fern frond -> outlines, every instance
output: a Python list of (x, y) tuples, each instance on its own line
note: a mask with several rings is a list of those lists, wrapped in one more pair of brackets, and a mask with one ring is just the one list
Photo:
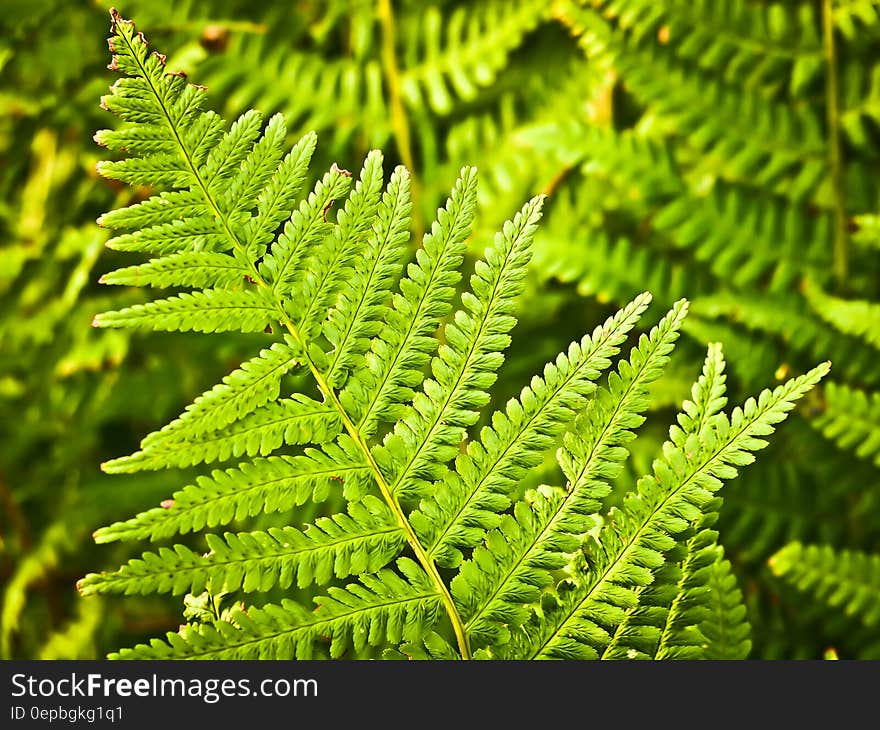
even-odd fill
[(218, 526), (264, 513), (286, 512), (309, 501), (323, 502), (332, 489), (342, 485), (346, 490), (361, 491), (356, 485), (369, 481), (369, 468), (353, 443), (344, 436), (336, 443), (325, 444), (322, 450), (308, 449), (300, 456), (275, 456), (244, 463), (237, 468), (213, 471), (211, 475), (198, 477), (195, 483), (177, 491), (164, 507), (151, 509), (128, 520), (99, 529), (95, 534), (96, 541), (101, 543), (119, 540), (149, 539), (156, 540)]
[(249, 273), (247, 269), (229, 255), (223, 253), (199, 252), (188, 251), (160, 257), (139, 265), (117, 269), (101, 277), (100, 283), (128, 286), (150, 286), (163, 288), (174, 287), (188, 287), (200, 289), (232, 289), (242, 284)]
[(373, 150), (368, 155), (355, 188), (346, 201), (344, 208), (339, 212), (337, 225), (322, 247), (314, 253), (303, 288), (302, 298), (307, 304), (304, 312), (296, 322), (296, 328), (304, 338), (311, 339), (312, 333), (323, 321), (341, 286), (354, 274), (352, 260), (359, 253), (358, 248), (363, 238), (372, 227), (378, 210), (383, 183), (382, 154)]
[[(718, 534), (714, 529), (704, 528), (687, 541), (685, 547), (687, 554), (677, 572), (679, 576), (675, 586), (676, 592), (664, 619), (655, 655), (656, 659), (746, 659), (751, 646), (750, 630), (741, 593), (731, 572), (730, 563), (723, 556), (723, 550), (717, 543)], [(647, 590), (656, 591), (653, 585)]]
[(268, 403), (222, 429), (199, 434), (172, 432), (165, 438), (145, 443), (143, 449), (129, 456), (105, 462), (101, 467), (108, 473), (130, 472), (171, 467), (178, 468), (248, 456), (267, 456), (283, 444), (294, 445), (329, 441), (341, 432), (342, 425), (338, 414), (325, 404), (319, 403), (301, 394), (296, 394), (288, 398)]
[(790, 202), (759, 197), (747, 189), (731, 185), (717, 185), (709, 195), (698, 197), (682, 194), (658, 212), (652, 224), (682, 247), (692, 247), (698, 260), (706, 261), (719, 279), (730, 281), (737, 287), (748, 287), (769, 279), (773, 288), (780, 289), (793, 283), (801, 272), (821, 270), (830, 264), (826, 243), (831, 234), (831, 215), (827, 213), (814, 215)]
[[(583, 175), (575, 186), (566, 186), (554, 195), (546, 222), (536, 240), (535, 263), (541, 275), (577, 284), (579, 294), (593, 296), (602, 301), (625, 302), (643, 288), (649, 288), (658, 302), (671, 302), (705, 293), (716, 286), (715, 277), (704, 263), (681, 257), (667, 235), (655, 229), (637, 237), (609, 231), (602, 216), (596, 219), (597, 210), (616, 205), (612, 201), (618, 196), (624, 200), (668, 200), (670, 195), (681, 195), (679, 186), (669, 183), (675, 174), (667, 148), (633, 134), (614, 134), (581, 125), (578, 130), (579, 147), (584, 154)], [(591, 223), (573, 231), (570, 224), (571, 219)]]
[(648, 406), (646, 386), (661, 376), (687, 312), (687, 301), (680, 301), (652, 331), (649, 336), (642, 335), (629, 360), (620, 362), (618, 371), (609, 375), (608, 383), (563, 438), (563, 445), (556, 456), (568, 481), (566, 489), (572, 493), (571, 506), (575, 514), (579, 511), (577, 504), (584, 496), (590, 503), (605, 496), (609, 487), (606, 480), (613, 478), (620, 462), (627, 455), (623, 445), (634, 437), (634, 431), (644, 420), (642, 414)]
[(437, 6), (428, 6), (424, 13), (416, 13), (405, 36), (408, 41), (403, 56), (405, 66), (401, 81), (402, 92), (409, 105), (415, 109), (428, 106), (439, 114), (448, 114), (454, 107), (452, 93), (465, 100), (473, 99), (481, 86), (489, 86), (506, 63), (509, 53), (519, 45), (528, 32), (536, 26), (546, 11), (546, 4), (540, 0), (493, 0), (483, 4), (473, 13), (464, 7), (457, 8), (445, 19)]
[(866, 625), (876, 625), (880, 620), (880, 555), (848, 550), (837, 550), (829, 546), (803, 545), (797, 541), (787, 545), (770, 559), (770, 566), (774, 573), (803, 593), (807, 593), (829, 606), (840, 609), (848, 616), (858, 617)]
[(369, 349), (371, 339), (379, 333), (388, 310), (385, 303), (386, 292), (392, 288), (398, 274), (405, 243), (409, 238), (409, 226), (411, 221), (410, 178), (405, 168), (399, 166), (393, 172), (378, 208), (377, 216), (367, 240), (366, 251), (356, 260), (354, 275), (344, 284), (335, 307), (331, 310), (322, 332), (333, 347), (327, 377), (329, 383), (336, 388), (342, 386), (349, 374)]
[(727, 404), (726, 387), (725, 361), (720, 343), (710, 343), (707, 354), (700, 377), (691, 389), (691, 399), (682, 403), (682, 412), (677, 416), (678, 426), (672, 426), (672, 440), (676, 443), (683, 440), (679, 433), (686, 437), (693, 434), (700, 436), (708, 429), (713, 427), (715, 421), (721, 420), (719, 415)]
[[(827, 189), (823, 184), (828, 174), (828, 162), (824, 147), (820, 112), (811, 107), (794, 111), (790, 104), (770, 99), (761, 89), (747, 86), (736, 88), (725, 81), (694, 70), (657, 44), (639, 42), (639, 38), (630, 37), (626, 28), (626, 14), (606, 20), (600, 12), (580, 7), (578, 2), (564, 2), (561, 17), (579, 39), (587, 54), (611, 65), (625, 78), (629, 90), (658, 116), (657, 122), (684, 136), (688, 147), (699, 154), (711, 171), (729, 181), (745, 181), (762, 186), (795, 201), (809, 200), (814, 196), (827, 197)], [(810, 55), (813, 72), (818, 57)], [(752, 58), (765, 60), (760, 52)]]
[(273, 240), (276, 228), (290, 216), (307, 174), (309, 164), (317, 143), (317, 136), (313, 133), (307, 133), (300, 139), (283, 159), (267, 185), (257, 198), (256, 214), (245, 231), (248, 254), (259, 256), (264, 252), (263, 246)]
[(265, 592), (276, 586), (285, 589), (293, 585), (303, 588), (313, 584), (324, 585), (332, 579), (376, 572), (393, 560), (406, 545), (405, 535), (384, 503), (369, 495), (364, 501), (350, 504), (349, 512), (319, 519), (302, 531), (293, 527), (275, 528), (263, 532), (212, 534), (205, 535), (209, 552), (202, 556), (182, 545), (161, 549), (156, 553), (145, 553), (113, 573), (91, 574), (80, 581), (78, 588), (83, 595), (98, 593), (146, 594), (158, 592), (199, 593), (207, 589), (214, 594), (239, 590)]
[(387, 568), (375, 574), (362, 576), (361, 583), (330, 589), (328, 595), (316, 598), (317, 610), (310, 611), (289, 600), (273, 605), (233, 612), (229, 622), (184, 626), (179, 633), (168, 632), (165, 642), (155, 639), (148, 645), (142, 644), (115, 654), (111, 658), (132, 659), (312, 659), (318, 641), (329, 641), (329, 656), (339, 658), (349, 647), (358, 653), (368, 646), (418, 641), (437, 622), (441, 601), (430, 581), (417, 565), (406, 559), (400, 559), (397, 565), (404, 577)]
[(264, 332), (277, 317), (276, 309), (261, 291), (228, 291), (220, 289), (207, 289), (135, 305), (116, 311), (102, 313), (95, 317), (93, 324), (98, 327), (134, 327), (162, 331), (193, 331), (206, 333), (231, 331), (252, 332)]
[(438, 218), (425, 238), (414, 263), (408, 266), (408, 276), (399, 283), (400, 294), (395, 295), (386, 325), (372, 340), (370, 353), (365, 358), (365, 367), (350, 380), (339, 397), (341, 404), (356, 416), (359, 428), (366, 436), (374, 433), (380, 420), (395, 423), (403, 413), (403, 403), (413, 396), (412, 386), (420, 382), (419, 369), (425, 365), (438, 342), (431, 335), (451, 308), (450, 300), (460, 276), (458, 269), (463, 257), (465, 242), (470, 232), (476, 197), (476, 169), (464, 167), (444, 208), (438, 211)]
[(771, 391), (763, 391), (757, 400), (750, 399), (732, 412), (729, 423), (717, 424), (710, 438), (698, 439), (692, 436), (681, 446), (668, 441), (663, 457), (654, 463), (654, 473), (639, 480), (636, 491), (628, 496), (621, 510), (615, 513), (587, 552), (588, 563), (582, 567), (583, 574), (574, 576), (571, 587), (559, 593), (559, 606), (545, 616), (544, 622), (522, 634), (522, 644), (515, 649), (533, 658), (594, 656), (610, 642), (610, 633), (625, 618), (626, 610), (637, 604), (637, 589), (651, 583), (654, 573), (664, 564), (663, 553), (675, 547), (675, 536), (683, 532), (727, 479), (735, 477), (738, 468), (754, 461), (752, 452), (767, 445), (761, 437), (769, 434), (794, 406), (795, 402), (829, 371), (827, 363)]
[(833, 20), (836, 27), (846, 36), (851, 38), (858, 37), (860, 30), (865, 27), (872, 27), (880, 23), (880, 7), (875, 0), (836, 0), (833, 4)]
[[(530, 605), (538, 601), (541, 589), (551, 583), (550, 570), (556, 567), (557, 560), (547, 564), (533, 558), (532, 550), (564, 500), (564, 491), (546, 486), (530, 491), (513, 505), (512, 514), (502, 514), (498, 526), (488, 532), (482, 544), (475, 547), (471, 558), (461, 562), (452, 583), (453, 596), (460, 607), (473, 646), (488, 656), (485, 647), (506, 645), (510, 640), (511, 632), (527, 622), (531, 614)], [(584, 529), (588, 530), (591, 525), (584, 523)]]
[(747, 658), (752, 646), (750, 625), (747, 616), (747, 609), (743, 601), (743, 594), (732, 571), (730, 561), (721, 558), (709, 570), (708, 590), (709, 598), (706, 602), (706, 612), (698, 628), (707, 641), (703, 657), (710, 660), (730, 660)]
[[(313, 248), (332, 232), (332, 226), (326, 219), (326, 214), (333, 201), (345, 195), (350, 185), (350, 178), (338, 172), (331, 171), (325, 174), (308, 197), (293, 214), (286, 224), (282, 233), (274, 242), (259, 266), (259, 272), (271, 289), (273, 296), (288, 298), (296, 291), (297, 296), (302, 296), (307, 269), (303, 267), (306, 260), (313, 252)], [(305, 304), (302, 300), (294, 303), (289, 313), (293, 315)]]
[[(383, 146), (388, 140), (390, 130), (380, 62), (373, 58), (333, 58), (320, 51), (299, 48), (289, 34), (286, 27), (280, 43), (276, 34), (241, 34), (228, 54), (238, 58), (235, 64), (223, 63), (221, 59), (209, 59), (202, 71), (210, 77), (212, 89), (225, 98), (227, 108), (240, 109), (252, 106), (266, 110), (282, 112), (290, 124), (301, 130), (313, 130), (332, 139), (331, 147), (335, 150), (343, 149), (355, 134), (364, 135), (370, 146)], [(253, 68), (259, 68), (262, 73), (251, 73)], [(331, 105), (322, 101), (332, 99)]]
[[(473, 272), (457, 313), (452, 306), (478, 203), (475, 168), (465, 167), (410, 264), (405, 262), (412, 206), (408, 173), (398, 167), (383, 191), (382, 153), (369, 152), (357, 179), (335, 165), (299, 200), (316, 137), (308, 133), (285, 155), (285, 120), (245, 110), (231, 126), (203, 108), (203, 90), (165, 72), (163, 58), (147, 54), (146, 41), (113, 11), (114, 66), (124, 74), (104, 103), (123, 123), (98, 139), (126, 156), (99, 168), (120, 181), (172, 189), (101, 220), (127, 229), (111, 246), (153, 254), (153, 261), (107, 274), (107, 283), (194, 289), (97, 316), (96, 326), (214, 332), (262, 332), (272, 339), (165, 427), (143, 438), (138, 452), (102, 465), (110, 473), (232, 462), (192, 482), (155, 508), (97, 531), (95, 540), (162, 539), (230, 524), (227, 532), (206, 535), (207, 554), (183, 544), (156, 548), (111, 573), (89, 574), (78, 584), (82, 593), (189, 593), (182, 630), (115, 656), (131, 658), (297, 658), (377, 655), (448, 658), (503, 657), (686, 655), (743, 651), (739, 593), (710, 526), (719, 502), (715, 494), (827, 370), (824, 365), (724, 415), (724, 361), (715, 345), (650, 475), (631, 485), (623, 466), (683, 324), (688, 303), (680, 300), (596, 388), (652, 299), (644, 293), (556, 358), (503, 408), (485, 415), (510, 336), (544, 197), (534, 197), (503, 226)], [(744, 123), (727, 80), (711, 95), (689, 80), (670, 92), (664, 79), (636, 78), (628, 89), (656, 113), (657, 127), (619, 134), (619, 149), (604, 133), (581, 136), (575, 114), (557, 122), (573, 149), (549, 157), (531, 183), (554, 188), (575, 164), (586, 192), (574, 202), (580, 212), (606, 187), (615, 188), (620, 210), (602, 207), (584, 217), (588, 233), (616, 217), (621, 232), (639, 227), (633, 245), (651, 250), (640, 261), (667, 292), (693, 284), (703, 293), (736, 268), (736, 285), (768, 279), (779, 296), (826, 259), (798, 248), (758, 260), (742, 254), (748, 239), (813, 233), (795, 200), (828, 208), (816, 179), (819, 144), (807, 133), (784, 149), (770, 144), (770, 128), (795, 118), (767, 89), (785, 75), (808, 77), (796, 39), (766, 38), (774, 50), (794, 44), (773, 72), (756, 70), (756, 54), (737, 35), (742, 17), (765, 17), (733, 4), (716, 16), (738, 21), (722, 55), (757, 74)], [(493, 2), (475, 16), (518, 26), (490, 58), (451, 66), (430, 52), (420, 80), (386, 59), (393, 96), (453, 93), (468, 98), (471, 70), (487, 65), (486, 84), (547, 10), (545, 3), (521, 0), (512, 8)], [(635, 25), (659, 20), (643, 0), (598, 1), (584, 15), (605, 8), (606, 56), (634, 79), (631, 63), (649, 57)], [(205, 611), (199, 603), (228, 592), (267, 593), (247, 610)], [(734, 151), (706, 110), (717, 101), (734, 123), (747, 151)], [(465, 30), (461, 8), (429, 49), (453, 37), (479, 48), (479, 24)], [(535, 470), (555, 446), (566, 487), (540, 486)], [(708, 166), (695, 168), (667, 142), (679, 134), (692, 136), (689, 155), (712, 152)], [(780, 198), (765, 206), (746, 191), (753, 177), (779, 185)], [(284, 593), (332, 583), (311, 612)], [(419, 116), (418, 143), (426, 158), (436, 156), (429, 117)], [(675, 206), (709, 191), (712, 201), (688, 219)], [(610, 285), (623, 292), (643, 274), (635, 269)], [(421, 28), (441, 11), (401, 14)], [(367, 58), (369, 41), (352, 39), (354, 55)], [(680, 76), (682, 58), (656, 55)], [(512, 98), (515, 73), (496, 98)], [(632, 450), (639, 469), (646, 461), (645, 447)], [(489, 416), (475, 440), (467, 431)], [(664, 266), (652, 266), (653, 251), (662, 251)], [(443, 568), (459, 568), (450, 586)], [(395, 118), (395, 138), (409, 135)], [(364, 8), (362, 31), (375, 21)], [(735, 246), (718, 244), (732, 230)], [(543, 122), (558, 121), (548, 105)], [(421, 49), (422, 34), (406, 38)], [(262, 514), (256, 525), (237, 524)]]
[[(666, 554), (664, 564), (655, 572), (653, 581), (645, 587), (637, 587), (638, 604), (628, 609), (602, 654), (602, 658), (662, 658), (668, 654), (692, 658), (704, 657), (707, 644), (697, 625), (701, 617), (702, 603), (708, 600), (706, 569), (722, 558), (716, 549), (717, 534), (708, 528), (716, 521), (721, 499), (716, 497), (712, 506), (708, 505), (696, 533), (679, 543)], [(725, 363), (720, 345), (710, 344), (699, 380), (692, 387), (691, 400), (685, 400), (677, 417), (677, 424), (670, 427), (670, 442), (679, 445), (685, 444), (689, 436), (701, 437), (717, 420), (723, 427), (727, 417), (721, 412), (727, 401), (725, 394), (726, 388)]]
[[(816, 356), (822, 353), (835, 352), (842, 358), (841, 368), (847, 375), (872, 384), (877, 382), (880, 374), (875, 366), (876, 350), (853, 336), (842, 333), (817, 321), (803, 297), (754, 291), (750, 292), (736, 292), (728, 291), (701, 297), (693, 303), (690, 325), (697, 321), (702, 325), (710, 322), (714, 326), (706, 327), (701, 331), (711, 333), (723, 324), (714, 320), (727, 319), (746, 330), (750, 346), (755, 347), (756, 332), (771, 336), (781, 341), (786, 348)], [(708, 339), (720, 339), (716, 334)]]
[(631, 37), (633, 43), (643, 43), (653, 39), (662, 31), (663, 44), (678, 58), (692, 62), (697, 67), (749, 86), (779, 86), (784, 82), (795, 90), (809, 82), (822, 67), (822, 49), (815, 10), (809, 5), (787, 7), (780, 3), (753, 5), (735, 0), (700, 0), (692, 3), (685, 0), (673, 0), (662, 5), (645, 0), (599, 0), (591, 5), (606, 18), (615, 20), (621, 30)]
[(806, 281), (804, 287), (804, 293), (809, 303), (817, 315), (841, 332), (858, 337), (874, 347), (880, 350), (880, 305), (869, 301), (848, 300), (828, 295), (812, 282)]
[[(687, 310), (687, 303), (682, 301), (633, 349), (629, 360), (624, 360), (565, 434), (557, 458), (567, 479), (565, 494), (538, 510), (544, 521), (528, 532), (531, 541), (518, 543), (523, 553), (508, 552), (506, 563), (493, 568), (495, 583), (480, 578), (477, 586), (468, 586), (468, 574), (479, 573), (474, 565), (464, 564), (452, 586), (458, 589), (458, 598), (474, 606), (468, 615), (468, 626), (473, 633), (491, 638), (493, 631), (488, 624), (490, 620), (514, 626), (528, 613), (521, 604), (535, 601), (541, 588), (552, 582), (549, 571), (562, 569), (569, 563), (569, 555), (577, 551), (603, 498), (610, 492), (610, 480), (617, 476), (628, 453), (625, 445), (634, 438), (634, 431), (644, 420), (642, 414), (648, 406), (647, 386), (662, 375)], [(490, 557), (485, 549), (478, 548), (473, 559), (477, 566), (499, 560)], [(534, 506), (517, 505), (514, 512), (526, 518), (536, 510)], [(488, 538), (487, 547), (504, 540), (501, 533)], [(528, 501), (540, 506), (543, 500), (533, 496)], [(497, 556), (499, 549), (489, 547), (488, 552)]]
[(470, 442), (466, 453), (457, 458), (455, 470), (436, 486), (436, 493), (410, 516), (413, 526), (435, 560), (446, 565), (457, 565), (461, 560), (460, 547), (473, 547), (479, 544), (487, 530), (498, 524), (499, 514), (508, 506), (516, 483), (527, 471), (538, 463), (538, 452), (549, 446), (595, 387), (594, 382), (607, 367), (626, 336), (650, 302), (650, 296), (644, 293), (578, 343), (574, 343), (544, 368), (543, 377), (535, 376), (517, 400), (511, 399), (504, 410), (493, 414), (490, 426), (482, 428), (480, 441)]
[(95, 659), (97, 652), (95, 651), (96, 637), (106, 618), (106, 604), (100, 600), (94, 600), (87, 602), (81, 602), (77, 608), (77, 614), (72, 620), (46, 639), (39, 652), (39, 660), (51, 660)]
[(666, 555), (664, 564), (654, 572), (654, 580), (647, 586), (636, 588), (638, 603), (628, 608), (620, 622), (610, 634), (610, 638), (600, 658), (604, 660), (623, 659), (629, 660), (679, 657), (690, 659), (700, 659), (706, 643), (695, 623), (700, 606), (696, 598), (704, 594), (703, 587), (706, 569), (718, 556), (711, 550), (706, 550), (702, 543), (709, 542), (711, 548), (716, 538), (708, 529), (705, 536), (701, 533), (670, 550)]
[(827, 438), (838, 444), (841, 448), (853, 451), (858, 457), (871, 460), (880, 466), (880, 393), (872, 393), (830, 381), (824, 389), (824, 412), (810, 422)]
[(100, 226), (115, 229), (126, 229), (138, 231), (148, 230), (158, 225), (172, 223), (176, 220), (182, 220), (194, 218), (205, 213), (204, 199), (197, 190), (176, 190), (161, 192), (137, 203), (103, 213), (96, 221)]
[(133, 233), (124, 234), (111, 238), (106, 244), (109, 248), (119, 251), (144, 253), (152, 255), (168, 255), (195, 250), (222, 251), (229, 248), (227, 238), (224, 233), (218, 231), (215, 222), (206, 215), (202, 215), (160, 223)]
[(193, 440), (209, 432), (220, 430), (266, 404), (277, 399), (280, 392), (281, 379), (297, 362), (295, 352), (289, 342), (282, 343), (278, 342), (263, 350), (255, 357), (243, 363), (240, 368), (225, 376), (222, 382), (195, 399), (182, 414), (160, 430), (144, 438), (140, 447), (146, 450), (167, 439), (182, 440)]
[(516, 322), (512, 314), (516, 297), (521, 293), (532, 241), (541, 213), (543, 198), (533, 198), (511, 221), (506, 223), (483, 260), (476, 262), (476, 272), (471, 278), (471, 291), (461, 295), (465, 308), (458, 311), (443, 330), (445, 342), (430, 364), (435, 378), (424, 380), (423, 391), (414, 397), (411, 409), (401, 419), (381, 448), (374, 449), (373, 453), (381, 469), (393, 475), (390, 485), (392, 494), (403, 500), (423, 496), (429, 483), (441, 477), (445, 471), (444, 463), (452, 459), (465, 436), (465, 429), (478, 420), (478, 409), (490, 400), (487, 391), (495, 381), (495, 373), (503, 361), (503, 351), (510, 343), (509, 331)]

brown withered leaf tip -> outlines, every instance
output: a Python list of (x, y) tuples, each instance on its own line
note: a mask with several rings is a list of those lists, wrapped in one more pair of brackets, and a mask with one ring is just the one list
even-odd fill
[[(108, 48), (113, 55), (111, 61), (107, 68), (112, 71), (118, 71), (118, 61), (116, 56), (115, 35), (118, 24), (124, 24), (134, 27), (134, 21), (122, 18), (117, 9), (111, 7), (109, 11), (111, 18), (111, 25), (110, 30), (114, 35), (107, 39), (108, 43)], [(158, 61), (161, 66), (164, 67), (167, 59), (165, 55), (157, 51), (153, 51), (152, 54)], [(149, 42), (143, 32), (137, 32), (137, 39), (145, 46), (149, 46)], [(165, 72), (169, 76), (174, 76), (186, 79), (188, 75), (183, 71), (176, 71), (174, 72)], [(195, 88), (204, 91), (208, 88), (198, 84), (192, 84)], [(102, 96), (101, 105), (102, 109), (107, 110), (107, 107)]]
[(111, 17), (111, 32), (115, 32), (117, 24), (123, 23), (129, 25), (134, 25), (133, 21), (124, 19), (121, 16), (115, 7), (112, 7), (108, 10)]

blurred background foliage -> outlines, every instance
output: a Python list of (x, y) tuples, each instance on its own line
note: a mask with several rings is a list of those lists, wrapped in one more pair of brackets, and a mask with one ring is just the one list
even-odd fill
[[(251, 108), (286, 114), (291, 144), (310, 128), (320, 134), (314, 174), (334, 163), (354, 170), (374, 146), (413, 171), (418, 234), (466, 162), (480, 168), (480, 222), (470, 250), (480, 252), (497, 226), (535, 192), (551, 196), (515, 338), (498, 390), (503, 400), (562, 347), (643, 289), (653, 292), (657, 316), (682, 295), (694, 303), (670, 374), (653, 393), (654, 412), (629, 466), (634, 474), (646, 471), (671, 415), (697, 375), (707, 341), (722, 341), (730, 364), (733, 402), (828, 358), (834, 362), (832, 382), (814, 392), (762, 458), (726, 490), (719, 530), (749, 605), (756, 658), (880, 657), (880, 530), (880, 217), (880, 1), (863, 0), (301, 0), (281, 2), (120, 0), (117, 4), (168, 56), (168, 66), (208, 86), (211, 103), (227, 117)], [(100, 474), (100, 462), (135, 449), (138, 436), (158, 427), (241, 360), (253, 343), (234, 339), (132, 334), (89, 327), (93, 314), (137, 300), (143, 293), (100, 288), (98, 276), (119, 265), (95, 219), (101, 212), (146, 195), (97, 179), (94, 131), (111, 123), (97, 102), (111, 80), (106, 45), (109, 1), (3, 0), (0, 31), (0, 657), (89, 658), (177, 626), (180, 604), (159, 599), (79, 600), (73, 583), (86, 572), (120, 564), (135, 548), (92, 545), (94, 528), (157, 504), (184, 481), (158, 474), (111, 477)], [(802, 552), (798, 542), (824, 546)]]

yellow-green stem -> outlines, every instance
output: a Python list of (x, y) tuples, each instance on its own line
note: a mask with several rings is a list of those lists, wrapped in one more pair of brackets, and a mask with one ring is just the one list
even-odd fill
[(392, 129), (401, 162), (411, 173), (411, 183), (410, 188), (413, 206), (412, 221), (417, 240), (421, 238), (424, 230), (419, 203), (419, 188), (414, 171), (414, 159), (412, 151), (410, 125), (403, 99), (400, 70), (397, 63), (396, 40), (396, 25), (391, 0), (378, 0), (377, 13), (382, 30), (381, 45), (381, 54), (383, 73), (388, 92)]
[[(321, 392), (333, 405), (339, 414), (348, 433), (358, 446), (369, 465), (381, 494), (394, 514), (419, 562), (428, 574), (440, 594), (453, 629), (463, 659), (470, 659), (470, 650), (462, 619), (445, 583), (439, 573), (434, 562), (422, 545), (398, 502), (391, 492), (390, 488), (363, 437), (334, 392), (307, 353), (306, 346), (296, 328), (279, 306), (278, 311), (282, 311), (284, 324), (303, 350), (307, 364)], [(265, 281), (260, 280), (265, 287)]]
[(833, 262), (835, 278), (839, 292), (845, 288), (848, 276), (849, 245), (847, 228), (843, 176), (843, 162), (840, 135), (840, 117), (838, 75), (838, 66), (834, 31), (833, 0), (823, 0), (823, 23), (824, 53), (826, 64), (826, 107), (829, 141), (829, 158), (834, 214)]

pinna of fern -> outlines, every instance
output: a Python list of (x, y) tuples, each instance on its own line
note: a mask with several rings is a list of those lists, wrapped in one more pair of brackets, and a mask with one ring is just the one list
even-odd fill
[[(770, 568), (781, 580), (815, 599), (820, 603), (865, 627), (874, 628), (880, 621), (880, 554), (854, 550), (839, 550), (827, 545), (805, 545), (799, 542), (792, 542), (776, 553), (769, 561)], [(875, 634), (870, 633), (867, 646), (861, 647), (865, 658), (876, 658), (880, 653)]]
[[(776, 426), (829, 368), (826, 363), (725, 413), (724, 357), (715, 345), (652, 471), (633, 485), (623, 504), (609, 511), (604, 503), (649, 405), (648, 386), (661, 377), (688, 310), (682, 299), (598, 385), (651, 301), (644, 293), (560, 354), (469, 439), (502, 365), (544, 200), (536, 196), (506, 223), (476, 265), (457, 311), (452, 310), (476, 205), (476, 170), (465, 167), (412, 261), (406, 262), (411, 208), (408, 171), (398, 166), (385, 186), (381, 152), (370, 152), (357, 178), (334, 165), (302, 200), (298, 196), (316, 140), (308, 134), (284, 154), (284, 120), (247, 112), (231, 125), (202, 108), (205, 90), (167, 71), (132, 24), (113, 12), (112, 67), (123, 74), (102, 102), (124, 122), (116, 131), (98, 133), (99, 142), (128, 156), (100, 167), (106, 177), (165, 188), (141, 203), (106, 214), (103, 223), (128, 230), (107, 245), (152, 256), (149, 262), (104, 276), (105, 282), (192, 290), (97, 316), (95, 326), (214, 332), (266, 332), (268, 346), (198, 398), (174, 422), (144, 438), (138, 452), (103, 464), (110, 473), (220, 464), (156, 508), (97, 531), (97, 541), (160, 539), (208, 529), (204, 554), (181, 544), (146, 553), (114, 572), (88, 575), (79, 582), (81, 593), (232, 593), (251, 596), (252, 604), (114, 655), (125, 658), (291, 658), (365, 656), (373, 646), (410, 656), (490, 658), (741, 656), (749, 647), (739, 592), (710, 525), (719, 506), (718, 489), (754, 458)], [(546, 485), (520, 493), (523, 480), (556, 445), (566, 487)], [(298, 526), (300, 505), (344, 500), (345, 511)], [(281, 516), (286, 525), (262, 530), (212, 532), (261, 514)], [(293, 586), (315, 590), (318, 611), (283, 595)], [(291, 373), (310, 377), (314, 391), (288, 393)]]

